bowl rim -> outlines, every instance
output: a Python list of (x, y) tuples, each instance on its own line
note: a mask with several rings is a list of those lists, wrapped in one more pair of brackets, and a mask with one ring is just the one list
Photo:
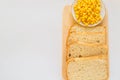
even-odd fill
[[(79, 23), (76, 18), (75, 16), (74, 7), (73, 7), (75, 3), (77, 0), (74, 0), (72, 4), (72, 15), (75, 21), (82, 26), (87, 27), (93, 27), (98, 25), (104, 20), (106, 13), (106, 9), (103, 1), (101, 0), (100, 0), (102, 5), (101, 7), (102, 7), (100, 15), (101, 14), (103, 13), (102, 18), (101, 20), (94, 24), (86, 26), (86, 25), (81, 22)], [(102, 11), (103, 11), (103, 12), (102, 13)]]

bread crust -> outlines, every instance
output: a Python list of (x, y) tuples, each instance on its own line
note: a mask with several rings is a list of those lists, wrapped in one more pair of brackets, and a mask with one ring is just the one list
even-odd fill
[(107, 59), (106, 55), (101, 55), (97, 56), (92, 56), (86, 57), (76, 58), (72, 58), (68, 60), (67, 61), (67, 67), (69, 63), (72, 62), (79, 60), (93, 60), (98, 59), (102, 59), (106, 60)]
[[(62, 25), (62, 72), (63, 80), (68, 80), (67, 75), (67, 63), (70, 61), (68, 60), (67, 62), (67, 47), (68, 49), (67, 41), (69, 34), (70, 29), (72, 26), (78, 24), (74, 21), (71, 11), (71, 5), (66, 5), (63, 10), (63, 16), (62, 20), (63, 18), (62, 22), (63, 20)], [(104, 55), (108, 63), (108, 67), (107, 65), (108, 69), (108, 79), (105, 80), (109, 80), (109, 54), (108, 55), (109, 52), (108, 41), (108, 15), (106, 10), (106, 14), (104, 20), (101, 22), (102, 23), (96, 26), (106, 26), (105, 33), (105, 35), (107, 43), (108, 44), (104, 44), (107, 46), (108, 51), (107, 51), (108, 53), (106, 53), (108, 54)], [(91, 60), (93, 58), (92, 56)]]

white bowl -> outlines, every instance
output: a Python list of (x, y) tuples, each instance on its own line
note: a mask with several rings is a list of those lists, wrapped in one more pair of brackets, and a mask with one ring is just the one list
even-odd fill
[[(101, 14), (100, 12), (102, 19), (101, 20), (94, 24), (90, 24), (86, 27), (92, 27), (96, 26), (101, 23), (105, 16), (106, 9), (105, 8), (103, 1), (101, 0)], [(77, 23), (83, 26), (87, 26), (81, 22), (79, 23), (76, 18), (75, 15), (74, 8), (74, 4), (75, 4), (77, 0), (75, 0), (72, 5), (72, 14), (74, 18)]]

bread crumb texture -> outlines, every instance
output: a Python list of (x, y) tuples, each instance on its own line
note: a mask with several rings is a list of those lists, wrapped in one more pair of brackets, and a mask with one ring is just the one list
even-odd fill
[(102, 55), (107, 53), (107, 47), (104, 45), (98, 45), (100, 46), (96, 45), (85, 44), (73, 43), (75, 44), (71, 44), (68, 48), (68, 52), (67, 56), (68, 60), (70, 58), (76, 58), (80, 57), (93, 56)]
[(98, 58), (94, 59), (89, 58), (91, 59), (82, 58), (84, 59), (79, 58), (75, 59), (77, 58), (74, 58), (75, 61), (70, 61), (68, 64), (67, 68), (67, 72), (68, 80), (106, 80), (108, 76), (107, 73), (108, 73), (107, 70), (108, 72), (107, 67), (107, 61), (103, 59), (98, 59), (100, 58), (96, 59)]
[(67, 40), (69, 46), (71, 43), (78, 42), (88, 43), (93, 44), (105, 44), (106, 43), (105, 34), (81, 34), (71, 33), (68, 38), (68, 42)]
[(105, 44), (106, 42), (105, 29), (106, 29), (105, 26), (98, 26), (93, 28), (89, 28), (81, 27), (78, 25), (73, 25), (70, 30), (69, 33), (67, 41), (67, 45), (70, 45), (72, 43), (77, 42), (75, 41), (87, 43), (98, 44)]

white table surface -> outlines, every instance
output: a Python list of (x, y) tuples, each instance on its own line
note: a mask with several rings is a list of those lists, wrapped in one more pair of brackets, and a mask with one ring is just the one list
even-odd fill
[[(62, 53), (61, 49), (62, 45), (61, 40), (62, 42), (62, 11), (64, 3), (64, 0), (0, 0), (0, 80), (62, 80), (61, 73), (61, 61)], [(104, 1), (109, 13), (109, 34), (110, 60), (110, 80), (120, 80), (120, 0), (102, 0)]]

